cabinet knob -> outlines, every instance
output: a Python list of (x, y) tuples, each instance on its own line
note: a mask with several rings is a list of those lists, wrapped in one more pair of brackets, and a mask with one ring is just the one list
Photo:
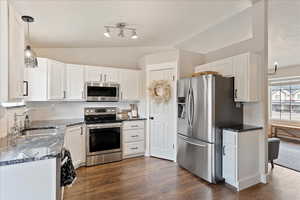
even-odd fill
[(148, 119), (153, 120), (154, 120), (154, 117), (151, 117)]

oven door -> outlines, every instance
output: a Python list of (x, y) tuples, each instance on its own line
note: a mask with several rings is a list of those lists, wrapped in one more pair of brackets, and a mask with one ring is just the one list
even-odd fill
[(121, 128), (122, 124), (120, 123), (112, 123), (110, 124), (99, 124), (87, 125), (87, 135), (86, 133), (87, 139), (87, 150), (86, 148), (87, 155), (96, 155), (105, 153), (120, 152), (122, 148), (122, 137)]
[(99, 82), (87, 82), (85, 85), (85, 92), (86, 100), (89, 101), (119, 101), (119, 84), (115, 83)]

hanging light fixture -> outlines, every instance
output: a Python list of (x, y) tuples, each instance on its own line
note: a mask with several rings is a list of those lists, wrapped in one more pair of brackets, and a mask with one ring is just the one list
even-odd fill
[(132, 34), (131, 39), (138, 39), (138, 36), (135, 29), (133, 31), (132, 29)]
[(106, 32), (104, 34), (105, 37), (110, 38), (111, 36), (109, 27), (106, 27)]
[(126, 35), (126, 31), (130, 31), (132, 32), (131, 37), (131, 39), (137, 39), (138, 37), (137, 33), (135, 28), (132, 28), (128, 27), (128, 24), (123, 22), (119, 22), (121, 23), (118, 23), (114, 26), (104, 26), (104, 27), (106, 31), (105, 33), (104, 31), (104, 36), (108, 38), (111, 38), (111, 34), (110, 30), (113, 29), (119, 29), (119, 31), (118, 36), (122, 38), (124, 38)]
[(27, 31), (28, 41), (26, 47), (24, 51), (25, 59), (25, 66), (29, 68), (34, 68), (38, 67), (38, 63), (36, 54), (35, 53), (32, 49), (30, 45), (30, 36), (29, 23), (30, 23), (34, 22), (34, 18), (30, 16), (22, 16), (22, 20), (26, 23), (27, 23)]

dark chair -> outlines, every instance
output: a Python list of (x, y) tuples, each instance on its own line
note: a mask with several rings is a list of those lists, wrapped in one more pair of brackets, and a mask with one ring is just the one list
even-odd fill
[(268, 141), (268, 159), (272, 166), (273, 169), (274, 167), (273, 159), (274, 160), (278, 158), (280, 142), (280, 139), (276, 138), (269, 138)]

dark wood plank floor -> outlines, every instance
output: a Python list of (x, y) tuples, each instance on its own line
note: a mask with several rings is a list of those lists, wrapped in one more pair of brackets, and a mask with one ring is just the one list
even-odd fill
[(230, 200), (234, 199), (241, 200), (251, 200), (255, 199), (262, 200), (300, 199), (300, 173), (277, 166), (276, 165), (271, 175), (271, 180), (269, 184), (259, 184), (241, 192), (234, 192), (222, 185), (217, 185), (209, 184), (192, 175), (188, 172), (178, 167), (176, 163), (154, 158), (135, 158), (118, 162), (86, 168), (84, 167), (77, 170), (78, 174), (78, 178), (75, 184), (70, 188), (66, 188), (64, 195), (66, 200), (161, 200), (212, 200)]

